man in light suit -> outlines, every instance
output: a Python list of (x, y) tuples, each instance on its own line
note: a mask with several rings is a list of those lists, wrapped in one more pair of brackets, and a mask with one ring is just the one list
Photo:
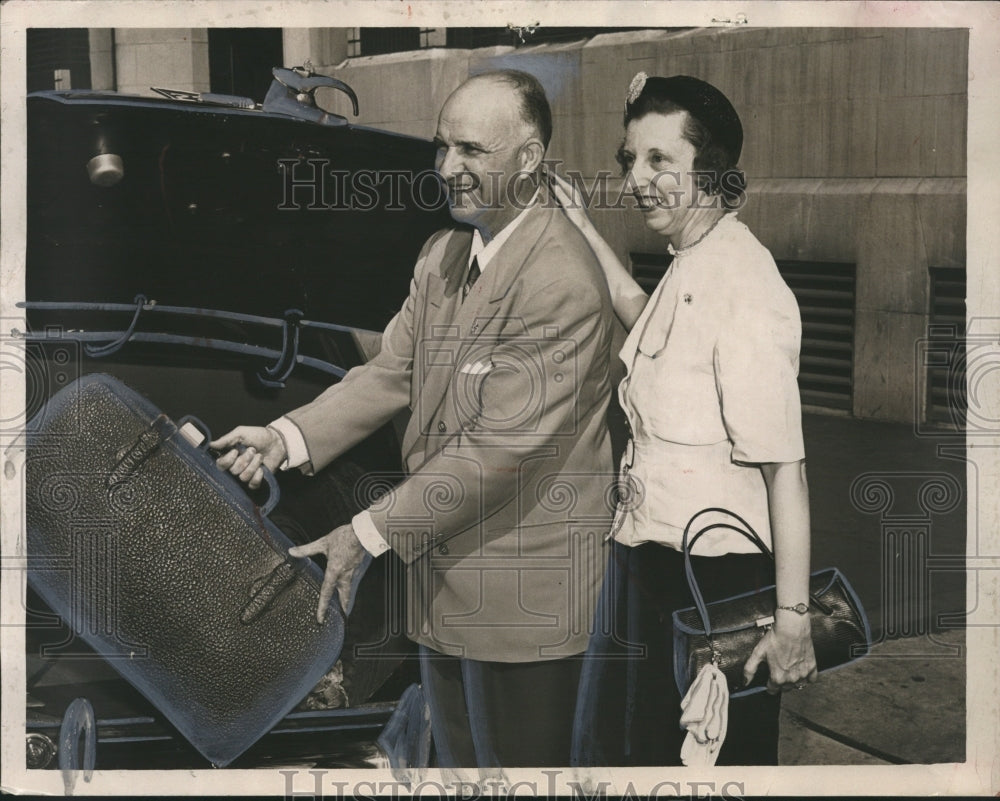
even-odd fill
[(604, 278), (585, 240), (548, 196), (541, 165), (551, 133), (551, 113), (540, 83), (527, 73), (504, 71), (472, 77), (448, 97), (439, 117), (437, 169), (447, 183), (452, 216), (461, 225), (432, 235), (419, 254), (407, 300), (383, 333), (379, 354), (311, 402), (264, 428), (239, 427), (212, 445), (220, 449), (246, 444), (245, 452), (227, 451), (218, 464), (253, 485), (261, 481), (260, 465), (317, 471), (408, 407), (412, 413), (401, 444), (407, 478), (351, 521), (315, 542), (291, 550), (294, 556), (325, 555), (327, 562), (319, 614), (336, 591), (343, 602), (366, 552), (377, 555), (390, 548), (407, 564), (408, 636), (420, 644), (422, 683), (429, 703), (437, 762), (441, 767), (567, 765), (580, 654), (585, 650), (602, 574), (601, 544), (611, 522), (613, 469), (605, 417), (610, 396), (609, 369), (613, 314)]

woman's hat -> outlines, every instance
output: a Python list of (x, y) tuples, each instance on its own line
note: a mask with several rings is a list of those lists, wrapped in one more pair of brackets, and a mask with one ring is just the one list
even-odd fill
[(723, 146), (731, 155), (733, 163), (737, 162), (741, 153), (743, 138), (743, 131), (739, 116), (726, 96), (711, 84), (691, 76), (677, 75), (668, 77), (648, 76), (641, 71), (631, 81), (626, 98), (624, 118), (625, 126), (634, 116), (634, 110), (643, 98), (649, 100), (653, 107), (644, 109), (642, 113), (655, 110), (655, 102), (670, 101), (686, 110), (708, 130), (714, 141)]

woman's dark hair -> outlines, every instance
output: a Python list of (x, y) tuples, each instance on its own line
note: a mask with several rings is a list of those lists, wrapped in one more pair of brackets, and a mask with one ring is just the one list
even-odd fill
[[(742, 126), (738, 116), (726, 97), (708, 83), (686, 76), (674, 76), (670, 78), (654, 78), (643, 79), (635, 99), (625, 105), (624, 126), (651, 113), (666, 115), (679, 112), (687, 112), (682, 135), (695, 149), (693, 164), (699, 188), (708, 194), (721, 196), (724, 207), (728, 209), (740, 208), (745, 202), (746, 178), (738, 166), (743, 137)], [(627, 171), (620, 149), (617, 158), (624, 171)]]

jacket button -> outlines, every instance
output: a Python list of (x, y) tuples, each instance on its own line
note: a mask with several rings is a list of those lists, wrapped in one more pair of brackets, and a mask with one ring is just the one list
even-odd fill
[(439, 546), (438, 547), (438, 552), (443, 555), (447, 555), (449, 552), (448, 546), (443, 544)]
[(439, 421), (437, 426), (439, 431), (444, 433), (447, 429), (446, 423), (443, 421)]

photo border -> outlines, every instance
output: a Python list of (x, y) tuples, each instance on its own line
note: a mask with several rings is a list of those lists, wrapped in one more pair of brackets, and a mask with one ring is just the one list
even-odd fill
[[(451, 0), (409, 0), (382, 2), (275, 2), (264, 5), (241, 2), (82, 2), (45, 0), (7, 3), (0, 10), (2, 129), (0, 133), (0, 190), (2, 197), (0, 268), (0, 321), (4, 333), (23, 324), (23, 314), (14, 304), (24, 296), (25, 190), (26, 177), (25, 34), (26, 27), (234, 27), (325, 27), (419, 25), (425, 27), (524, 24), (627, 25), (656, 27), (748, 25), (754, 27), (969, 27), (968, 159), (968, 231), (967, 235), (968, 317), (1000, 348), (1000, 228), (992, 213), (1000, 208), (1000, 163), (996, 132), (1000, 103), (996, 77), (1000, 50), (1000, 4), (993, 2), (667, 2), (455, 2)], [(554, 785), (564, 794), (610, 781), (606, 792), (648, 794), (660, 784), (660, 793), (674, 792), (674, 783), (697, 798), (729, 790), (729, 797), (765, 795), (995, 795), (1000, 789), (1000, 697), (995, 662), (1000, 642), (996, 624), (968, 627), (966, 762), (953, 764), (886, 766), (813, 766), (714, 768), (577, 769), (559, 772), (515, 769), (504, 770), (505, 783), (532, 782), (542, 791)], [(3, 443), (0, 515), (3, 560), (2, 603), (2, 770), (4, 790), (60, 795), (66, 791), (60, 771), (26, 771), (24, 764), (24, 634), (17, 621), (23, 607), (24, 581), (8, 580), (24, 563), (23, 485), (24, 452), (14, 443)], [(289, 778), (278, 770), (96, 771), (89, 782), (76, 781), (74, 794), (184, 795), (286, 794)], [(982, 497), (969, 497), (969, 554), (1000, 554), (1000, 430), (968, 442), (968, 485), (994, 488)], [(333, 797), (365, 782), (365, 790), (406, 794), (388, 771), (327, 771), (322, 790)], [(989, 567), (967, 572), (967, 608), (983, 607), (998, 621), (1000, 570)], [(24, 374), (0, 369), (0, 419), (10, 419), (24, 407)], [(453, 787), (456, 776), (475, 782), (471, 772), (422, 771), (423, 780)], [(985, 402), (983, 419), (1000, 420), (1000, 395)], [(312, 796), (313, 786), (304, 769), (290, 789)]]

